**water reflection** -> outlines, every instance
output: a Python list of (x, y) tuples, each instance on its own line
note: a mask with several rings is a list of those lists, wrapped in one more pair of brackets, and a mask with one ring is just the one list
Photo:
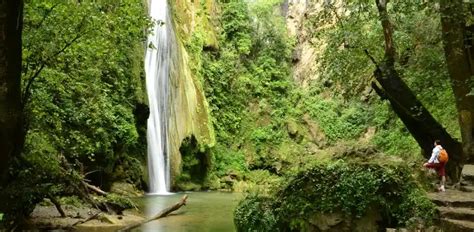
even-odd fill
[[(145, 224), (139, 231), (154, 232), (162, 231), (183, 232), (220, 232), (235, 231), (233, 220), (233, 210), (243, 195), (236, 193), (206, 192), (196, 192), (194, 193), (186, 193), (188, 196), (187, 205), (182, 207), (170, 215), (164, 218)], [(176, 203), (183, 197), (184, 193), (177, 193), (177, 194), (166, 196), (158, 196), (156, 195), (146, 196), (144, 202), (144, 211), (147, 217), (151, 217), (167, 207)]]

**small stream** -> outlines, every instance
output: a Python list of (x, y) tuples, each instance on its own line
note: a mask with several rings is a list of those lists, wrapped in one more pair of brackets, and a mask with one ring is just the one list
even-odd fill
[(163, 209), (178, 202), (182, 198), (184, 194), (188, 195), (187, 204), (167, 217), (146, 224), (136, 231), (157, 232), (163, 231), (182, 232), (228, 232), (235, 231), (233, 220), (233, 212), (239, 200), (244, 196), (238, 193), (208, 192), (191, 192), (189, 193), (178, 193), (166, 196), (145, 196), (143, 203), (144, 211), (147, 217), (151, 217)]

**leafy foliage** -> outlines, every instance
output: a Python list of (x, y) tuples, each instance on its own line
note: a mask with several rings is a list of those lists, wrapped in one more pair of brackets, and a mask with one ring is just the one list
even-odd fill
[[(316, 32), (310, 35), (316, 39), (329, 42), (321, 60), (323, 69), (321, 81), (315, 81), (306, 89), (297, 86), (292, 79), (291, 68), (295, 40), (289, 37), (278, 8), (281, 1), (269, 0), (262, 0), (249, 3), (244, 1), (222, 1), (219, 5), (221, 9), (219, 16), (218, 47), (209, 48), (204, 35), (205, 27), (198, 28), (184, 44), (191, 56), (191, 66), (202, 81), (206, 97), (209, 103), (213, 125), (217, 133), (217, 145), (212, 150), (213, 169), (211, 176), (218, 178), (236, 170), (251, 175), (248, 171), (263, 169), (275, 174), (281, 175), (298, 162), (302, 153), (307, 154), (307, 145), (315, 142), (314, 133), (322, 134), (324, 140), (317, 145), (321, 147), (334, 145), (341, 141), (359, 139), (369, 127), (374, 127), (377, 133), (372, 141), (390, 154), (412, 154), (417, 148), (414, 142), (387, 105), (379, 103), (373, 96), (363, 102), (354, 95), (365, 90), (368, 81), (356, 82), (360, 76), (369, 76), (373, 68), (367, 65), (367, 58), (362, 49), (340, 49), (340, 41), (350, 40), (351, 44), (376, 46), (373, 42), (381, 37), (377, 19), (367, 19), (374, 14), (371, 4), (358, 10), (371, 9), (368, 14), (356, 15), (350, 14), (346, 20), (354, 34), (342, 35), (344, 29), (337, 26), (317, 29), (318, 22), (327, 22), (330, 12), (326, 12), (325, 18), (309, 18), (305, 29)], [(288, 129), (290, 124), (295, 124), (296, 135), (291, 135)], [(363, 17), (353, 22), (351, 17)], [(310, 124), (314, 124), (316, 128), (308, 128)], [(363, 29), (371, 32), (364, 33)]]
[[(344, 162), (319, 163), (310, 169), (303, 169), (309, 161), (320, 159), (322, 149), (339, 145), (341, 141), (360, 142), (370, 126), (376, 132), (369, 140), (387, 154), (412, 157), (418, 154), (417, 145), (386, 103), (381, 102), (370, 89), (373, 69), (364, 51), (366, 49), (377, 59), (381, 59), (383, 39), (374, 2), (362, 1), (327, 1), (318, 9), (309, 8), (303, 19), (304, 35), (294, 38), (289, 37), (280, 10), (281, 0), (220, 0), (215, 15), (204, 15), (216, 28), (217, 41), (209, 41), (209, 25), (197, 23), (191, 35), (182, 37), (192, 71), (202, 83), (217, 136), (217, 145), (204, 153), (195, 144), (183, 158), (183, 170), (193, 175), (182, 175), (177, 181), (185, 182), (201, 176), (200, 164), (212, 165), (208, 183), (219, 189), (227, 176), (237, 176), (236, 180), (256, 183), (265, 187), (284, 185), (279, 192), (270, 197), (250, 196), (236, 210), (236, 222), (239, 229), (271, 230), (290, 225), (295, 226), (315, 212), (337, 210), (360, 217), (371, 205), (378, 205), (400, 225), (415, 217), (431, 220), (433, 207), (411, 175), (412, 170), (404, 165), (387, 166), (374, 163), (357, 164)], [(138, 0), (62, 1), (27, 0), (25, 11), (23, 86), (29, 129), (25, 144), (25, 152), (16, 162), (9, 174), (17, 180), (3, 193), (21, 196), (11, 208), (16, 212), (26, 214), (31, 211), (31, 205), (50, 195), (74, 195), (73, 183), (88, 178), (106, 188), (113, 180), (120, 179), (139, 185), (142, 180), (145, 144), (143, 116), (147, 113), (143, 106), (146, 101), (143, 86), (142, 59), (143, 45), (149, 20), (144, 16), (143, 2)], [(445, 125), (450, 133), (458, 135), (454, 102), (449, 87), (441, 41), (439, 16), (435, 4), (404, 0), (396, 0), (389, 10), (396, 29), (395, 38), (398, 55), (397, 70), (430, 111)], [(297, 43), (307, 42), (321, 50), (316, 64), (318, 77), (304, 89), (292, 80), (293, 53)], [(109, 200), (123, 206), (133, 206), (113, 195)], [(275, 183), (288, 175), (292, 175), (289, 182)], [(72, 172), (64, 169), (66, 162), (72, 166)], [(204, 158), (196, 159), (196, 153)]]
[(33, 93), (31, 100), (28, 105), (30, 131), (27, 137), (25, 155), (30, 156), (57, 154), (61, 153), (70, 161), (77, 160), (85, 165), (86, 171), (91, 171), (99, 168), (106, 173), (111, 173), (120, 156), (129, 152), (139, 159), (143, 153), (143, 147), (139, 142), (139, 137), (134, 110), (143, 100), (141, 73), (142, 52), (141, 43), (144, 39), (143, 29), (147, 22), (141, 1), (125, 1), (117, 2), (99, 1), (85, 1), (80, 3), (47, 1), (32, 1), (26, 3), (25, 16), (24, 57), (25, 61), (24, 76), (26, 94)]
[[(418, 148), (415, 142), (397, 118), (385, 104), (380, 104), (375, 94), (367, 94), (372, 80), (373, 65), (368, 65), (370, 61), (365, 53), (366, 49), (378, 60), (382, 60), (383, 50), (383, 37), (376, 7), (374, 2), (360, 1), (348, 1), (339, 3), (329, 3), (318, 9), (310, 9), (311, 14), (305, 19), (305, 29), (310, 32), (311, 41), (315, 41), (315, 47), (322, 46), (319, 72), (323, 83), (331, 83), (324, 85), (313, 83), (324, 91), (328, 89), (333, 97), (342, 96), (349, 101), (354, 100), (360, 101), (361, 95), (377, 115), (373, 120), (378, 132), (374, 138), (373, 142), (390, 154), (407, 154)], [(446, 126), (447, 130), (456, 137), (460, 136), (456, 118), (456, 110), (447, 72), (441, 35), (440, 20), (439, 13), (436, 9), (435, 3), (422, 3), (415, 1), (396, 0), (388, 9), (391, 20), (395, 28), (394, 39), (397, 52), (397, 70), (403, 79), (417, 96), (442, 125)]]
[(237, 220), (235, 221), (236, 227), (238, 231), (275, 231), (277, 224), (278, 219), (272, 211), (272, 204), (270, 198), (260, 197), (257, 195), (250, 195), (245, 198), (245, 201), (242, 201), (237, 208), (234, 213)]
[(307, 110), (310, 116), (316, 120), (322, 128), (323, 132), (328, 138), (330, 143), (339, 140), (350, 140), (359, 137), (361, 133), (365, 131), (368, 125), (370, 125), (373, 118), (370, 113), (371, 113), (372, 109), (366, 105), (353, 101), (354, 102), (344, 104), (343, 102), (336, 99), (325, 99), (317, 95), (307, 99), (303, 102), (301, 107)]
[[(294, 87), (290, 78), (290, 58), (292, 46), (292, 41), (286, 36), (283, 19), (277, 15), (275, 9), (279, 1), (258, 1), (250, 4), (244, 1), (221, 1), (219, 5), (221, 9), (219, 16), (219, 28), (223, 29), (217, 32), (219, 47), (213, 48), (207, 47), (203, 27), (194, 32), (188, 41), (185, 41), (185, 47), (191, 55), (191, 67), (202, 81), (207, 100), (209, 104), (213, 125), (216, 131), (217, 143), (216, 147), (211, 150), (213, 167), (211, 178), (218, 178), (226, 175), (230, 171), (242, 173), (248, 171), (248, 165), (246, 160), (250, 154), (237, 148), (247, 145), (254, 147), (262, 147), (261, 155), (265, 153), (268, 145), (281, 143), (286, 133), (284, 129), (285, 119), (289, 109), (284, 101), (289, 95)], [(252, 109), (252, 105), (262, 108), (262, 114), (272, 114), (272, 119), (264, 123), (258, 123), (259, 114)]]
[[(286, 184), (270, 197), (255, 196), (251, 195), (241, 202), (235, 212), (235, 221), (239, 231), (258, 231), (263, 226), (270, 226), (272, 231), (286, 231), (290, 229), (301, 229), (302, 223), (309, 220), (314, 215), (318, 213), (339, 212), (354, 218), (362, 217), (370, 207), (375, 207), (381, 215), (388, 215), (383, 219), (392, 226), (402, 226), (409, 223), (415, 218), (421, 219), (430, 224), (435, 216), (435, 207), (427, 197), (423, 189), (410, 174), (411, 170), (406, 164), (393, 162), (387, 165), (383, 165), (378, 162), (355, 162), (339, 160), (328, 162), (319, 163), (294, 175)], [(248, 215), (260, 215), (254, 217)]]
[(113, 193), (110, 193), (106, 195), (108, 196), (103, 197), (99, 197), (98, 202), (104, 203), (115, 208), (119, 211), (126, 209), (134, 208), (136, 209), (137, 208), (137, 204), (129, 198), (124, 196)]
[(25, 107), (29, 131), (26, 138), (24, 151), (21, 157), (17, 157), (9, 175), (15, 180), (2, 193), (14, 196), (16, 200), (8, 203), (12, 212), (7, 212), (5, 216), (10, 219), (28, 214), (34, 204), (49, 196), (78, 194), (74, 186), (85, 178), (92, 180), (94, 184), (106, 189), (114, 179), (124, 179), (136, 184), (141, 184), (142, 173), (140, 160), (144, 160), (145, 148), (143, 138), (144, 125), (139, 120), (138, 108), (145, 103), (142, 76), (142, 43), (145, 38), (145, 30), (149, 22), (145, 15), (143, 3), (135, 0), (117, 1), (50, 1), (29, 0), (25, 2), (23, 41), (23, 97), (28, 100)]

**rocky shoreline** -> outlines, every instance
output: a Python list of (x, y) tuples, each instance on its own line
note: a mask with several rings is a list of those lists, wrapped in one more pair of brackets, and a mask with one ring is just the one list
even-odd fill
[(139, 222), (145, 219), (143, 214), (137, 209), (125, 210), (122, 215), (107, 214), (96, 209), (84, 206), (65, 205), (63, 209), (67, 216), (62, 218), (53, 205), (37, 205), (29, 218), (24, 224), (22, 229), (31, 230), (42, 230), (83, 231), (115, 231), (127, 225)]

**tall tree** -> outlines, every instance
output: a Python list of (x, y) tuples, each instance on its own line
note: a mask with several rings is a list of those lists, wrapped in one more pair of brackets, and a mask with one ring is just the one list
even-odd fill
[(385, 41), (385, 55), (383, 61), (378, 65), (372, 57), (373, 62), (377, 64), (377, 68), (374, 74), (377, 82), (371, 85), (375, 90), (383, 99), (387, 99), (396, 113), (410, 132), (422, 149), (425, 156), (429, 157), (432, 149), (434, 140), (440, 139), (445, 147), (451, 155), (450, 160), (447, 165), (448, 174), (452, 181), (457, 182), (459, 179), (463, 165), (465, 160), (463, 154), (461, 144), (451, 136), (423, 105), (417, 98), (413, 92), (403, 80), (395, 68), (396, 52), (395, 46), (393, 40), (393, 27), (391, 23), (387, 9), (388, 0), (375, 0), (379, 14)]
[(4, 173), (11, 158), (20, 152), (24, 139), (21, 93), (21, 66), (22, 58), (21, 41), (23, 18), (23, 0), (6, 0), (0, 2), (0, 171), (0, 175)]
[(474, 64), (472, 58), (472, 38), (468, 39), (468, 29), (466, 26), (466, 17), (462, 0), (440, 0), (440, 7), (442, 31), (447, 66), (455, 99), (461, 134), (463, 151), (462, 160), (464, 162), (468, 160), (474, 161), (474, 95), (469, 93), (474, 86), (474, 80), (473, 76), (474, 72)]

